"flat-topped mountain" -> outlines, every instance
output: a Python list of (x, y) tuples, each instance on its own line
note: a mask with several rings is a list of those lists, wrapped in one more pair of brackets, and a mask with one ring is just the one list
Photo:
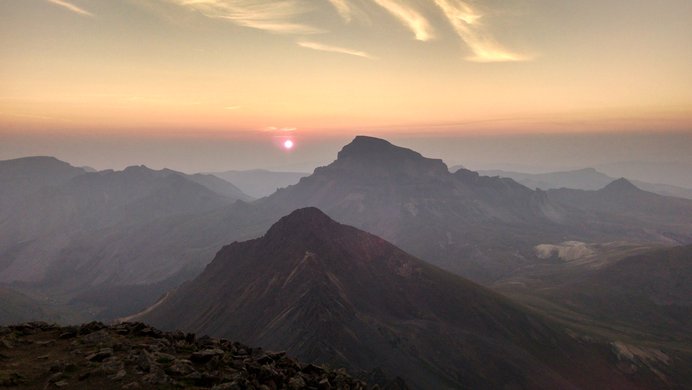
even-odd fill
[(657, 381), (646, 369), (638, 370), (636, 379), (615, 368), (616, 357), (607, 345), (581, 341), (565, 334), (563, 330), (492, 292), (413, 257), (380, 238), (346, 225), (338, 224), (314, 207), (295, 211), (274, 224), (263, 237), (245, 242), (236, 242), (223, 248), (200, 276), (172, 292), (153, 307), (135, 318), (166, 329), (177, 329), (237, 339), (276, 349), (284, 349), (301, 359), (348, 367), (354, 371), (381, 369), (390, 376), (400, 376), (416, 388), (502, 387), (545, 388), (572, 388), (596, 386), (638, 388)]
[[(278, 191), (271, 196), (258, 202), (259, 206), (267, 206), (287, 212), (296, 208), (311, 206), (318, 207), (337, 220), (382, 236), (414, 254), (445, 268), (481, 281), (491, 280), (521, 264), (523, 259), (515, 253), (531, 253), (531, 247), (522, 248), (513, 238), (531, 233), (558, 237), (561, 227), (553, 220), (559, 217), (559, 211), (549, 203), (543, 194), (535, 192), (509, 179), (482, 177), (474, 172), (465, 170), (451, 174), (441, 160), (423, 157), (418, 153), (377, 138), (358, 136), (340, 151), (336, 161), (324, 167), (317, 168), (311, 176), (301, 179), (298, 184)], [(487, 249), (493, 245), (492, 255)]]

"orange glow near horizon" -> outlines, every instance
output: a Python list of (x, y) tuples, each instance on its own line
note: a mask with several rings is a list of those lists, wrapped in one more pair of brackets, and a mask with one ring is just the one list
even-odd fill
[(286, 2), (295, 8), (289, 13), (266, 13), (239, 20), (224, 17), (224, 4), (235, 0), (220, 0), (202, 10), (197, 3), (176, 0), (131, 2), (75, 1), (7, 1), (0, 4), (0, 46), (4, 64), (0, 65), (0, 134), (63, 132), (110, 133), (170, 136), (180, 133), (222, 137), (228, 133), (263, 133), (267, 127), (292, 127), (304, 134), (350, 134), (358, 131), (379, 134), (419, 133), (442, 134), (629, 131), (692, 131), (692, 54), (688, 49), (692, 28), (687, 22), (692, 15), (688, 1), (672, 0), (666, 7), (645, 3), (628, 5), (626, 13), (621, 7), (591, 0), (577, 3), (564, 1), (510, 2), (482, 10), (465, 1), (375, 1), (335, 8), (328, 3)]

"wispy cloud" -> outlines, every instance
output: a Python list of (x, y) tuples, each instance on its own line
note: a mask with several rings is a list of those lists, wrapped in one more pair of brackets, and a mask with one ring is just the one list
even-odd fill
[(345, 54), (371, 59), (375, 58), (366, 52), (352, 49), (334, 46), (308, 41), (300, 41), (296, 43), (302, 47), (311, 49), (315, 50)]
[(453, 0), (435, 0), (436, 4), (443, 12), (453, 27), (457, 34), (468, 47), (474, 55), (466, 58), (470, 61), (479, 62), (500, 62), (525, 61), (531, 58), (512, 52), (505, 48), (493, 38), (484, 31), (481, 21), (483, 15), (476, 11), (467, 3), (463, 1)]
[(311, 11), (312, 7), (307, 2), (298, 0), (281, 0), (277, 1), (259, 0), (169, 0), (189, 9), (195, 10), (210, 18), (226, 19), (242, 26), (282, 34), (310, 34), (322, 32), (322, 30), (307, 24), (295, 22), (296, 18)]
[(402, 23), (414, 33), (416, 39), (420, 41), (427, 41), (434, 38), (434, 30), (427, 19), (418, 11), (396, 0), (372, 0), (376, 3), (402, 22)]
[(93, 17), (95, 15), (94, 14), (66, 1), (60, 0), (46, 0), (50, 3), (60, 6), (80, 15)]
[(339, 14), (346, 22), (350, 22), (352, 19), (352, 13), (353, 11), (348, 1), (349, 0), (328, 0), (333, 6)]
[(264, 129), (264, 131), (269, 132), (275, 132), (290, 133), (295, 131), (298, 129), (295, 127), (283, 127), (269, 126)]
[[(489, 33), (488, 26), (484, 24), (485, 15), (469, 1), (461, 0), (327, 0), (334, 11), (347, 23), (355, 20), (368, 21), (374, 15), (365, 4), (370, 3), (382, 8), (413, 33), (417, 41), (428, 41), (436, 38), (436, 31), (433, 25), (426, 15), (442, 16), (452, 27), (457, 37), (461, 40), (471, 53), (466, 59), (475, 62), (509, 62), (530, 60), (530, 57), (507, 49)], [(328, 32), (330, 27), (318, 28), (312, 23), (319, 23), (319, 19), (314, 17), (314, 13), (322, 9), (315, 0), (164, 0), (179, 5), (211, 18), (228, 20), (238, 25), (274, 33), (302, 35)], [(367, 58), (374, 58), (370, 54), (362, 51), (327, 45), (313, 41), (303, 40), (296, 43), (301, 47), (317, 50), (346, 54)], [(47, 0), (53, 3), (67, 7), (76, 12), (89, 13), (61, 0)], [(307, 16), (310, 23), (303, 22), (302, 18)]]

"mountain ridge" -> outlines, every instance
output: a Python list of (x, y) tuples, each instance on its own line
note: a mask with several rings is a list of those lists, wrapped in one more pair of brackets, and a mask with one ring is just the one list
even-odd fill
[[(134, 318), (167, 329), (177, 328), (219, 336), (231, 336), (249, 342), (260, 342), (268, 347), (285, 349), (306, 361), (319, 361), (365, 371), (380, 368), (390, 376), (401, 376), (417, 389), (434, 385), (438, 388), (481, 385), (489, 386), (516, 385), (535, 388), (570, 387), (573, 381), (581, 381), (567, 365), (568, 356), (579, 356), (576, 366), (589, 366), (593, 363), (582, 359), (588, 351), (593, 361), (604, 365), (609, 352), (599, 347), (583, 347), (542, 319), (526, 312), (506, 299), (458, 276), (450, 274), (411, 256), (378, 237), (334, 221), (316, 208), (302, 208), (275, 222), (263, 237), (224, 246), (199, 277), (179, 288), (150, 311)], [(614, 383), (634, 383), (614, 370), (608, 380)]]

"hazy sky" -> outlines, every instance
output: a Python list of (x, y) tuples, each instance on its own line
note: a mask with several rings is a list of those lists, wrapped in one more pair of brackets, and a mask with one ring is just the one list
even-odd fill
[[(28, 153), (72, 155), (89, 162), (82, 156), (120, 146), (123, 155), (140, 158), (150, 146), (159, 162), (175, 165), (173, 152), (166, 161), (166, 145), (234, 145), (237, 157), (255, 145), (269, 145), (279, 137), (294, 137), (298, 146), (327, 142), (320, 153), (358, 133), (422, 140), (420, 136), (436, 137), (438, 146), (448, 144), (440, 140), (507, 135), (568, 134), (621, 134), (640, 133), (661, 134), (674, 149), (656, 149), (657, 159), (676, 159), (674, 140), (689, 142), (692, 123), (692, 0), (489, 0), (485, 1), (431, 0), (0, 0), (0, 145), (0, 159)], [(302, 161), (321, 161), (317, 155), (301, 155), (298, 147), (290, 158)], [(265, 166), (281, 165), (284, 157), (267, 155)], [(260, 165), (257, 153), (248, 152), (246, 163)], [(95, 161), (91, 164), (120, 164), (120, 160)], [(190, 169), (211, 164), (190, 163)]]

